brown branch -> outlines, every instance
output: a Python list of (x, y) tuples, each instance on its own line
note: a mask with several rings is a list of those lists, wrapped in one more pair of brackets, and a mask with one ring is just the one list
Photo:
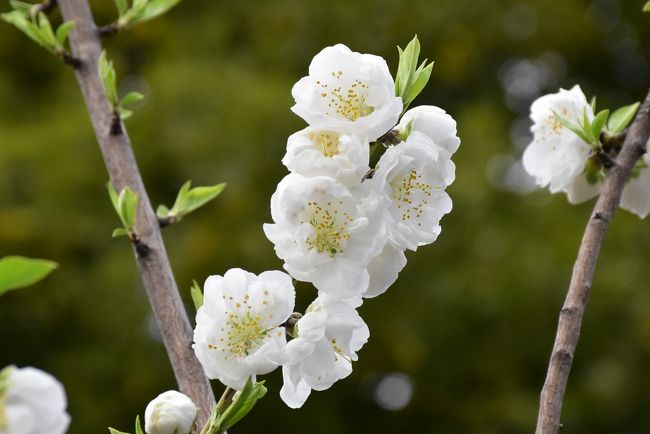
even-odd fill
[(155, 317), (159, 326), (180, 390), (191, 398), (199, 408), (198, 425), (201, 426), (208, 419), (215, 401), (211, 386), (191, 348), (192, 338), (192, 329), (177, 288), (162, 239), (157, 219), (152, 208), (142, 181), (126, 130), (122, 124), (118, 134), (112, 134), (113, 111), (104, 91), (98, 72), (98, 60), (101, 50), (101, 42), (87, 0), (58, 0), (64, 20), (75, 21), (76, 26), (69, 36), (74, 55), (83, 63), (75, 71), (111, 180), (115, 188), (119, 190), (127, 186), (140, 195), (136, 229), (140, 245), (148, 248), (145, 255), (141, 246), (133, 245), (136, 261)]
[(604, 185), (585, 230), (573, 271), (568, 293), (559, 317), (559, 323), (546, 378), (540, 397), (540, 406), (536, 430), (536, 434), (557, 434), (561, 426), (560, 421), (561, 410), (569, 374), (580, 333), (580, 328), (586, 305), (590, 293), (593, 275), (602, 243), (609, 224), (619, 203), (623, 189), (635, 164), (646, 151), (646, 144), (650, 135), (650, 92), (626, 134), (621, 151), (614, 162), (614, 166), (609, 169)]

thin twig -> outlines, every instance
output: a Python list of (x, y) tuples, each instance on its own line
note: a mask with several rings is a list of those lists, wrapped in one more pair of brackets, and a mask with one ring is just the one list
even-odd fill
[(31, 7), (30, 14), (32, 17), (36, 17), (40, 12), (47, 13), (54, 9), (57, 4), (57, 0), (44, 0), (43, 2), (35, 4)]
[(98, 28), (98, 34), (103, 37), (106, 36), (110, 36), (114, 35), (118, 33), (120, 29), (120, 27), (117, 22), (115, 22), (102, 26)]
[(540, 406), (536, 430), (536, 434), (557, 434), (561, 428), (560, 417), (564, 395), (577, 343), (579, 338), (581, 325), (591, 288), (593, 275), (602, 243), (609, 224), (619, 203), (623, 189), (635, 164), (646, 151), (646, 144), (650, 135), (650, 92), (626, 134), (621, 151), (614, 162), (614, 166), (609, 169), (602, 190), (586, 227), (575, 264), (567, 296), (560, 314), (557, 332), (544, 385), (540, 397)]
[[(192, 330), (175, 282), (160, 232), (158, 222), (146, 193), (126, 130), (122, 124), (118, 134), (112, 134), (113, 111), (104, 91), (98, 72), (98, 60), (101, 50), (101, 42), (87, 0), (58, 0), (64, 20), (75, 21), (76, 25), (70, 36), (70, 42), (74, 55), (83, 63), (75, 71), (112, 183), (119, 190), (127, 186), (139, 194), (136, 232), (139, 238), (139, 246), (134, 243), (136, 261), (155, 317), (159, 326), (180, 390), (191, 398), (199, 409), (197, 423), (201, 427), (208, 418), (215, 401), (211, 386), (191, 348)], [(146, 245), (146, 253), (142, 247)]]

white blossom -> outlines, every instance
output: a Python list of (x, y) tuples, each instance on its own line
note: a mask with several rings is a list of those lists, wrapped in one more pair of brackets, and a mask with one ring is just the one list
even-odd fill
[(383, 58), (373, 55), (354, 52), (344, 45), (338, 44), (324, 49), (314, 57), (309, 67), (309, 75), (299, 80), (292, 89), (292, 94), (296, 102), (292, 110), (314, 128), (356, 135), (373, 141), (391, 129), (395, 125), (402, 110), (402, 101), (400, 97), (396, 97), (394, 81)]
[(416, 250), (418, 246), (433, 243), (442, 229), (439, 224), (441, 217), (452, 210), (452, 202), (445, 190), (455, 179), (455, 166), (448, 151), (444, 148), (439, 146), (426, 136), (418, 131), (412, 131), (407, 140), (389, 148), (380, 159), (377, 169), (371, 181), (366, 188), (381, 191), (391, 199), (389, 211), (392, 216), (392, 223), (388, 231), (388, 237), (393, 246), (399, 249)]
[(369, 282), (368, 289), (361, 295), (365, 298), (372, 298), (381, 295), (397, 280), (399, 274), (406, 264), (407, 260), (403, 249), (396, 248), (390, 243), (386, 243), (381, 253), (377, 256), (373, 258), (368, 267), (369, 277)]
[(591, 146), (562, 124), (558, 118), (559, 115), (575, 125), (581, 124), (585, 114), (590, 122), (594, 119), (594, 113), (578, 84), (569, 90), (560, 89), (558, 93), (544, 95), (532, 103), (531, 110), (533, 141), (526, 149), (523, 156), (523, 164), (526, 171), (535, 178), (536, 183), (542, 187), (548, 186), (551, 193), (564, 192), (569, 193), (569, 199), (574, 203), (586, 200), (597, 193), (597, 188), (588, 188), (583, 181), (577, 179), (581, 177), (591, 150)]
[(439, 146), (443, 147), (451, 154), (456, 152), (460, 144), (460, 140), (457, 136), (457, 125), (455, 120), (441, 108), (434, 106), (423, 105), (410, 109), (405, 112), (396, 128), (402, 137), (406, 137), (413, 131), (419, 132), (427, 136)]
[(0, 372), (0, 434), (62, 434), (66, 432), (70, 422), (70, 417), (66, 411), (67, 402), (64, 388), (58, 380), (48, 373), (32, 367), (18, 368), (11, 366)]
[(194, 333), (194, 351), (209, 378), (220, 380), (225, 385), (241, 390), (250, 376), (270, 372), (280, 364), (286, 343), (285, 329), (281, 326), (294, 311), (295, 293), (290, 276), (280, 271), (267, 271), (258, 275), (236, 268), (227, 271), (224, 276), (210, 276), (206, 281), (204, 287), (204, 303), (197, 313), (197, 323)]
[(352, 371), (352, 362), (358, 359), (356, 352), (360, 350), (369, 338), (369, 330), (354, 307), (360, 305), (360, 299), (344, 300), (321, 294), (311, 305), (306, 313), (297, 323), (294, 330), (295, 338), (287, 344), (287, 361), (283, 367), (283, 375), (284, 383), (279, 395), (290, 408), (302, 407), (312, 390), (322, 391), (331, 387), (333, 383), (348, 376)]
[(197, 408), (191, 399), (187, 396), (174, 390), (163, 392), (148, 404), (145, 410), (145, 430), (147, 434), (189, 434), (197, 414)]
[(319, 130), (309, 127), (289, 136), (286, 155), (281, 162), (292, 172), (308, 177), (319, 176), (329, 176), (347, 186), (358, 185), (369, 170), (369, 144), (367, 140), (362, 140), (352, 135), (346, 135), (333, 131)]
[(328, 177), (318, 177), (306, 178), (297, 174), (289, 174), (279, 184), (271, 200), (271, 213), (274, 224), (264, 224), (264, 230), (267, 238), (274, 243), (276, 253), (284, 262), (284, 268), (297, 280), (312, 282), (316, 288), (324, 292), (344, 297), (357, 296), (367, 290), (369, 282), (368, 265), (372, 259), (380, 253), (386, 241), (385, 233), (386, 223), (385, 202), (379, 194), (371, 192), (361, 197), (355, 195), (345, 186)]
[(650, 166), (650, 154), (646, 153), (637, 164), (637, 168), (633, 169), (632, 174), (622, 193), (620, 207), (633, 213), (643, 219), (650, 213), (650, 169), (647, 167)]

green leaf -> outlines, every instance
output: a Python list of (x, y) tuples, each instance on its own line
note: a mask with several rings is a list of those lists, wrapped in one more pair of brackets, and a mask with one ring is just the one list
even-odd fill
[(110, 427), (108, 428), (110, 433), (111, 434), (128, 434), (130, 433), (123, 432)]
[(590, 101), (590, 105), (593, 112), (595, 113), (596, 112), (596, 108), (597, 98), (595, 94), (591, 99)]
[(404, 97), (410, 85), (417, 67), (420, 50), (420, 44), (416, 34), (408, 44), (404, 50), (399, 49), (399, 60), (396, 83), (396, 96)]
[(175, 216), (182, 217), (197, 209), (216, 197), (222, 192), (226, 185), (226, 183), (222, 183), (212, 186), (206, 186), (191, 188), (191, 181), (187, 181), (180, 189), (174, 205), (169, 213)]
[(267, 390), (264, 385), (264, 381), (253, 384), (250, 376), (243, 389), (239, 392), (237, 397), (218, 419), (217, 423), (219, 427), (219, 433), (222, 433), (230, 428), (250, 412), (258, 400), (266, 394)]
[(32, 259), (19, 256), (8, 256), (0, 259), (0, 295), (6, 292), (31, 285), (41, 280), (58, 267), (58, 264), (52, 261), (40, 259)]
[(150, 0), (142, 12), (136, 19), (132, 21), (133, 24), (142, 22), (150, 20), (159, 16), (165, 13), (170, 9), (182, 1), (180, 0)]
[(58, 46), (58, 42), (48, 18), (43, 12), (40, 12), (37, 17), (37, 22), (42, 36), (47, 43), (47, 48), (53, 50)]
[[(107, 185), (112, 204), (122, 223), (127, 233), (132, 233), (136, 223), (137, 207), (139, 199), (139, 195), (131, 190), (129, 187), (126, 187), (118, 194), (110, 182)], [(124, 235), (120, 230), (115, 230), (112, 236), (119, 236)]]
[(417, 71), (415, 72), (413, 81), (405, 96), (403, 98), (403, 104), (406, 109), (412, 101), (419, 95), (424, 88), (428, 82), (432, 71), (433, 62), (425, 66), (427, 60), (425, 60)]
[(649, 1), (647, 2), (646, 2), (644, 6), (642, 11), (645, 12), (650, 12), (650, 1)]
[(640, 104), (641, 103), (637, 102), (636, 103), (622, 107), (613, 112), (607, 124), (608, 126), (608, 130), (613, 133), (619, 133), (623, 131), (629, 124), (633, 119), (637, 111)]
[(190, 291), (191, 291), (191, 297), (196, 310), (199, 311), (198, 310), (203, 304), (203, 294), (200, 287), (196, 281), (197, 280), (192, 280), (193, 284)]
[(130, 92), (120, 101), (120, 106), (122, 106), (136, 102), (141, 100), (145, 97), (141, 93), (133, 91), (134, 92)]
[(161, 218), (165, 218), (168, 217), (170, 211), (169, 208), (164, 205), (159, 205), (156, 211), (156, 213), (157, 217)]
[(609, 115), (609, 110), (606, 109), (599, 112), (595, 117), (592, 122), (591, 127), (591, 133), (597, 144), (599, 141), (600, 134), (606, 122)]
[(139, 417), (139, 415), (136, 416), (135, 425), (135, 434), (144, 434), (141, 423)]
[(98, 66), (100, 78), (102, 82), (106, 95), (113, 108), (119, 107), (119, 101), (116, 86), (116, 76), (112, 61), (108, 60), (105, 49), (99, 57), (99, 62)]
[(56, 34), (56, 38), (59, 44), (59, 45), (63, 46), (65, 43), (70, 32), (75, 26), (75, 21), (68, 21), (61, 24), (57, 29)]
[(128, 4), (127, 0), (114, 0), (118, 13), (118, 16), (123, 16), (128, 9)]
[(32, 7), (34, 6), (33, 4), (20, 1), (16, 0), (10, 0), (9, 2), (12, 8), (17, 11), (23, 14), (25, 15), (23, 16), (29, 17), (31, 13)]
[(17, 10), (11, 12), (2, 14), (0, 16), (4, 21), (15, 26), (36, 43), (49, 50), (49, 47), (47, 41), (42, 34), (40, 29), (29, 19), (21, 12)]
[(133, 111), (122, 107), (118, 107), (118, 112), (120, 119), (125, 120), (131, 117), (133, 113)]
[(567, 128), (579, 137), (586, 142), (590, 144), (592, 139), (586, 135), (584, 129), (575, 125), (567, 119), (558, 114), (554, 112), (555, 116), (562, 125)]
[(122, 228), (115, 228), (112, 233), (112, 237), (115, 238), (123, 236), (128, 236), (129, 234), (129, 233), (126, 229)]

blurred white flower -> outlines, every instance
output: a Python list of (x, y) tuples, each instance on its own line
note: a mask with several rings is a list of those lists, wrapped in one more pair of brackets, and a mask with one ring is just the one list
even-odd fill
[(197, 408), (191, 399), (187, 396), (174, 390), (163, 392), (148, 404), (145, 410), (145, 432), (148, 434), (189, 434), (197, 414)]
[(293, 311), (295, 299), (295, 292), (290, 276), (280, 271), (267, 271), (258, 275), (236, 268), (227, 271), (224, 276), (210, 276), (206, 281), (204, 287), (204, 303), (197, 313), (193, 348), (208, 377), (219, 380), (224, 384), (240, 391), (250, 376), (270, 372), (280, 364), (286, 343), (285, 329), (281, 325), (286, 321)]
[(283, 375), (284, 383), (279, 395), (290, 408), (300, 408), (313, 390), (321, 391), (330, 388), (333, 383), (348, 376), (352, 371), (352, 362), (358, 359), (356, 352), (360, 350), (370, 337), (368, 328), (354, 307), (360, 304), (360, 299), (356, 299), (352, 302), (320, 294), (307, 310), (306, 314), (297, 323), (294, 330), (295, 338), (287, 344), (287, 361), (283, 367)]
[(58, 380), (48, 373), (32, 367), (18, 368), (10, 366), (0, 372), (0, 434), (62, 434), (66, 432), (70, 422), (70, 417), (66, 411), (67, 402), (64, 388)]
[(548, 186), (551, 193), (567, 192), (571, 203), (578, 203), (595, 196), (598, 192), (598, 188), (588, 184), (582, 175), (591, 150), (591, 146), (562, 124), (558, 118), (559, 115), (575, 125), (581, 124), (585, 115), (591, 123), (594, 117), (593, 111), (580, 87), (577, 85), (569, 90), (560, 89), (558, 93), (545, 95), (535, 100), (531, 106), (531, 118), (534, 123), (531, 129), (534, 136), (533, 141), (524, 152), (523, 159), (524, 168), (536, 181), (540, 187)]
[(324, 130), (331, 130), (346, 134), (353, 134), (373, 141), (394, 127), (402, 110), (402, 99), (395, 96), (395, 84), (384, 59), (378, 56), (354, 52), (344, 45), (338, 44), (324, 49), (314, 57), (309, 67), (309, 75), (299, 80), (291, 90), (296, 103), (291, 109), (312, 127)]
[(646, 153), (637, 164), (637, 168), (634, 169), (630, 178), (622, 193), (620, 207), (633, 213), (643, 219), (650, 213), (650, 168), (650, 154)]
[(389, 227), (388, 238), (396, 249), (408, 249), (416, 251), (417, 247), (434, 242), (441, 230), (439, 223), (442, 216), (450, 212), (452, 208), (452, 202), (445, 190), (455, 179), (455, 166), (448, 151), (434, 143), (430, 138), (417, 131), (412, 131), (407, 140), (388, 149), (381, 158), (374, 176), (365, 188), (381, 192), (391, 199), (389, 211), (392, 216), (392, 223)]
[(297, 174), (289, 174), (279, 184), (271, 200), (271, 212), (274, 224), (264, 224), (264, 231), (268, 239), (275, 244), (276, 255), (285, 262), (284, 267), (296, 280), (312, 282), (316, 288), (324, 292), (342, 297), (358, 296), (367, 290), (369, 282), (367, 267), (371, 260), (380, 253), (386, 241), (385, 231), (386, 225), (385, 200), (378, 194), (372, 191), (362, 197), (357, 197), (345, 186), (328, 177), (318, 177), (306, 178)]
[(287, 151), (282, 161), (289, 171), (300, 174), (306, 177), (321, 176), (328, 176), (347, 186), (352, 186), (360, 184), (363, 177), (369, 170), (369, 143), (354, 136), (341, 134), (333, 131), (319, 130), (309, 127), (290, 136), (287, 145)]
[(410, 132), (415, 131), (422, 133), (434, 141), (435, 144), (444, 148), (451, 154), (455, 153), (460, 144), (460, 140), (457, 134), (456, 121), (441, 108), (434, 106), (423, 105), (410, 109), (405, 112), (396, 128), (402, 137), (407, 137)]

